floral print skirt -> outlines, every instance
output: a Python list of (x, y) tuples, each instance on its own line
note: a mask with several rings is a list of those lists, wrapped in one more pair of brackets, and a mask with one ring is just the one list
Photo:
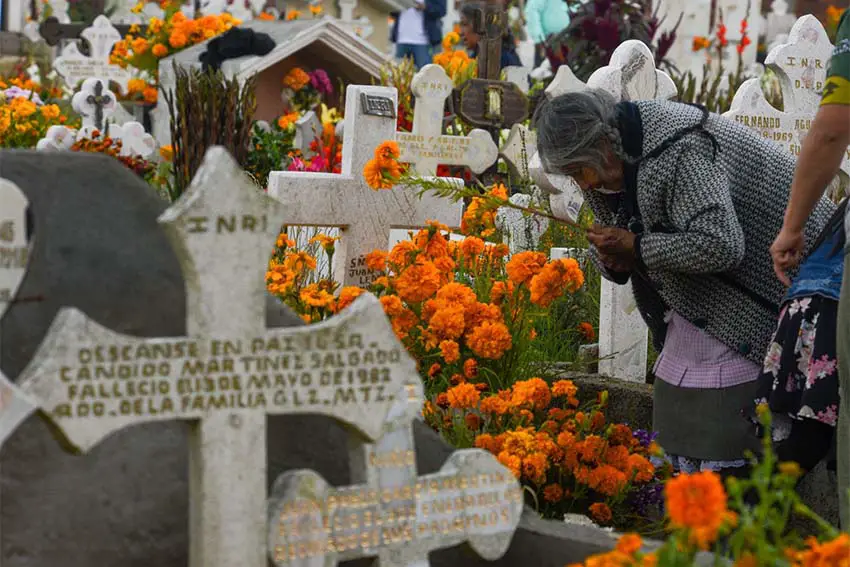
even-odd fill
[(836, 355), (836, 331), (838, 302), (821, 296), (810, 296), (792, 300), (784, 305), (776, 332), (767, 353), (756, 396), (756, 404), (767, 403), (773, 414), (780, 419), (774, 423), (774, 440), (778, 441), (788, 436), (793, 420), (812, 419), (833, 427), (837, 424), (839, 397), (839, 385)]

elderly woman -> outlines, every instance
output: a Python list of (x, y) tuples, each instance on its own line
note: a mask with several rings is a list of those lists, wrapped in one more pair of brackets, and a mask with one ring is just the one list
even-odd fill
[[(741, 414), (754, 398), (762, 362), (775, 329), (784, 289), (774, 274), (769, 247), (781, 225), (795, 166), (793, 157), (749, 128), (695, 106), (663, 101), (617, 102), (605, 92), (590, 90), (562, 95), (542, 105), (537, 111), (538, 149), (546, 171), (572, 176), (581, 188), (598, 224), (589, 231), (592, 256), (606, 278), (624, 286), (630, 279), (636, 302), (661, 354), (655, 367), (654, 408), (653, 418), (659, 441), (678, 471), (712, 470), (737, 476), (746, 470), (745, 451), (758, 449), (752, 426)], [(835, 207), (823, 199), (810, 219), (806, 231), (807, 247), (814, 243)]]

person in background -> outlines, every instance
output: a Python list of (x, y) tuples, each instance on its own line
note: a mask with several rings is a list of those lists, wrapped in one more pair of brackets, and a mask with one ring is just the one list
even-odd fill
[[(477, 9), (484, 10), (485, 3), (469, 2), (462, 5), (461, 9), (460, 28), (460, 34), (465, 46), (471, 57), (477, 57), (479, 44), (479, 35), (476, 33), (474, 24)], [(504, 68), (508, 66), (521, 66), (521, 62), (516, 50), (516, 43), (512, 34), (507, 30), (502, 39), (500, 68)]]
[[(545, 171), (574, 177), (594, 214), (596, 225), (589, 229), (590, 255), (606, 279), (622, 286), (630, 282), (638, 310), (650, 330), (659, 357), (654, 369), (653, 427), (676, 472), (714, 471), (725, 477), (749, 474), (747, 453), (760, 447), (753, 426), (741, 414), (756, 398), (757, 382), (776, 324), (785, 288), (774, 277), (768, 248), (780, 226), (795, 169), (794, 157), (750, 128), (700, 107), (667, 101), (618, 102), (604, 90), (591, 89), (557, 96), (538, 107), (534, 120), (538, 134), (538, 150)], [(813, 246), (837, 207), (827, 199), (822, 199), (801, 237), (807, 251)]]
[(446, 15), (447, 7), (446, 0), (415, 0), (415, 6), (400, 12), (395, 12), (391, 14), (394, 18), (394, 23), (391, 29), (391, 41), (396, 44), (396, 57), (400, 59), (407, 57), (412, 58), (417, 69), (420, 69), (431, 62), (434, 48), (442, 42), (442, 18)]
[[(783, 224), (771, 248), (775, 272), (782, 282), (789, 286), (790, 280), (786, 272), (797, 266), (804, 254), (803, 228), (828, 186), (837, 174), (850, 142), (850, 10), (846, 10), (839, 23), (833, 55), (830, 62), (820, 108), (802, 145)], [(846, 246), (846, 236), (850, 227), (850, 214), (844, 214), (844, 275), (840, 294), (837, 318), (837, 344), (838, 374), (841, 395), (838, 413), (837, 435), (839, 502), (842, 526), (846, 529), (850, 524), (850, 277), (847, 277), (850, 247)]]
[(566, 0), (527, 0), (525, 7), (525, 13), (526, 29), (530, 39), (534, 42), (535, 47), (534, 62), (534, 67), (538, 68), (545, 58), (545, 44), (549, 37), (559, 33), (569, 25), (570, 19)]

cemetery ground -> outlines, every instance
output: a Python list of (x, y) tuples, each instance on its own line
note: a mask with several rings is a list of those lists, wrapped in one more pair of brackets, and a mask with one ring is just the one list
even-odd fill
[[(242, 22), (228, 14), (190, 18), (169, 2), (155, 18), (122, 38), (104, 16), (82, 33), (91, 46), (86, 54), (70, 42), (49, 65), (27, 58), (0, 82), (0, 364), (0, 440), (7, 441), (4, 463), (2, 559), (14, 565), (95, 564), (82, 540), (113, 530), (130, 543), (101, 546), (102, 565), (150, 563), (204, 567), (334, 564), (375, 556), (381, 565), (565, 565), (692, 565), (712, 562), (706, 551), (740, 565), (847, 566), (850, 538), (835, 527), (835, 484), (822, 467), (797, 487), (798, 466), (775, 462), (768, 439), (750, 478), (724, 484), (712, 473), (674, 476), (651, 430), (653, 350), (628, 288), (605, 283), (588, 257), (584, 229), (593, 222), (572, 179), (542, 172), (524, 102), (591, 87), (606, 89), (621, 100), (694, 99), (762, 133), (794, 154), (810, 124), (831, 46), (823, 26), (804, 16), (768, 59), (770, 74), (746, 80), (740, 49), (737, 72), (720, 94), (716, 83), (695, 94), (686, 77), (662, 72), (645, 42), (625, 41), (594, 73), (580, 79), (565, 64), (547, 81), (505, 80), (481, 71), (450, 33), (433, 63), (417, 73), (408, 62), (371, 65), (375, 53), (333, 22), (279, 22), (281, 39), (312, 33), (347, 44), (312, 68), (283, 40), (271, 53), (225, 63), (220, 73), (202, 73), (194, 51)], [(71, 525), (61, 516), (89, 502), (127, 501), (127, 487), (151, 498), (91, 522), (108, 528)], [(496, 119), (473, 104), (489, 98), (457, 97), (473, 81), (492, 81), (512, 101)], [(375, 85), (344, 83), (340, 75), (356, 61), (363, 67), (348, 72), (375, 78)], [(28, 514), (44, 522), (44, 534), (27, 535), (14, 524), (31, 524)], [(28, 484), (30, 476), (46, 479), (47, 497)], [(701, 45), (704, 51), (724, 50), (720, 35)], [(127, 469), (145, 471), (140, 479), (115, 480)], [(264, 21), (241, 29), (271, 30)]]

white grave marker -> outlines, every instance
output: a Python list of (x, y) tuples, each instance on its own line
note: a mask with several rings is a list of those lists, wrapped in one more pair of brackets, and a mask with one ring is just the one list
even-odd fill
[[(734, 97), (729, 111), (723, 115), (761, 133), (764, 137), (777, 143), (793, 155), (797, 156), (819, 107), (827, 69), (833, 48), (823, 27), (814, 15), (806, 15), (797, 20), (792, 29), (787, 43), (774, 48), (768, 55), (765, 62), (779, 77), (783, 98), (784, 111), (777, 110), (765, 98), (759, 79), (749, 79), (740, 86)], [(850, 175), (850, 148), (840, 166), (845, 175)]]
[(454, 84), (441, 66), (430, 63), (417, 72), (411, 83), (411, 90), (416, 100), (413, 120), (412, 133), (397, 132), (394, 137), (401, 151), (400, 161), (413, 164), (415, 170), (419, 176), (434, 176), (438, 165), (467, 165), (474, 173), (482, 173), (498, 159), (498, 148), (487, 131), (480, 129), (473, 129), (468, 136), (456, 136), (442, 135), (445, 100), (452, 92)]
[(73, 42), (64, 48), (61, 55), (55, 59), (53, 65), (55, 69), (63, 78), (69, 88), (74, 89), (79, 82), (91, 78), (98, 78), (106, 82), (113, 81), (121, 87), (121, 91), (126, 93), (131, 75), (129, 71), (109, 62), (109, 56), (115, 44), (121, 40), (121, 36), (106, 16), (100, 15), (94, 21), (91, 27), (85, 29), (80, 34), (88, 43), (90, 47), (90, 55), (86, 56), (79, 52), (77, 42)]
[[(496, 214), (495, 225), (507, 238), (511, 255), (526, 251), (537, 251), (540, 240), (549, 228), (549, 219), (538, 215), (533, 215), (512, 207), (499, 207)], [(532, 194), (517, 193), (508, 198), (512, 204), (528, 208), (531, 207), (537, 209), (541, 208), (542, 192), (536, 188)]]
[(137, 338), (109, 331), (72, 307), (61, 310), (31, 363), (20, 376), (21, 388), (32, 395), (67, 443), (85, 452), (109, 435), (137, 423), (166, 420), (194, 420), (190, 466), (190, 567), (266, 567), (266, 415), (317, 413), (338, 419), (372, 440), (379, 436), (395, 395), (407, 384), (419, 384), (415, 365), (395, 336), (379, 302), (372, 296), (363, 296), (337, 317), (315, 325), (280, 329), (265, 328), (265, 268), (284, 216), (284, 206), (255, 188), (246, 175), (222, 147), (210, 148), (189, 190), (159, 218), (179, 256), (187, 285), (187, 337)]
[(438, 473), (418, 477), (407, 483), (394, 485), (386, 489), (378, 482), (338, 488), (331, 487), (322, 477), (312, 471), (296, 471), (283, 474), (275, 484), (269, 508), (269, 540), (270, 558), (277, 567), (311, 566), (334, 567), (341, 561), (377, 555), (379, 567), (429, 567), (428, 552), (467, 542), (478, 555), (489, 560), (499, 559), (508, 549), (522, 513), (522, 493), (516, 478), (488, 452), (477, 449), (455, 451)]
[[(619, 286), (603, 278), (601, 288), (599, 337), (600, 357), (599, 372), (603, 375), (642, 382), (646, 376), (648, 332), (637, 308), (630, 286)], [(676, 88), (671, 78), (665, 73), (656, 69), (653, 55), (646, 45), (636, 40), (630, 40), (621, 44), (612, 55), (609, 66), (601, 68), (594, 72), (585, 84), (578, 80), (566, 66), (561, 66), (553, 81), (546, 90), (547, 96), (553, 97), (561, 94), (592, 88), (604, 89), (620, 100), (670, 99), (676, 95)], [(530, 165), (531, 173), (542, 189), (554, 193), (550, 198), (550, 205), (555, 216), (576, 220), (583, 201), (578, 185), (566, 176), (544, 172), (538, 155), (534, 155)]]
[(103, 133), (108, 118), (118, 105), (116, 96), (108, 89), (108, 85), (102, 80), (98, 78), (89, 78), (84, 81), (79, 92), (75, 93), (72, 99), (72, 109), (82, 117), (82, 125), (81, 130), (88, 130), (95, 129)]
[(320, 119), (313, 110), (307, 112), (295, 122), (295, 126), (296, 132), (294, 140), (294, 147), (300, 149), (302, 155), (306, 158), (312, 157), (315, 153), (311, 148), (312, 142), (323, 135), (323, 125)]
[(387, 190), (376, 191), (369, 187), (363, 177), (363, 167), (374, 155), (375, 147), (395, 136), (395, 110), (397, 106), (397, 94), (394, 88), (372, 86), (352, 85), (347, 88), (345, 113), (347, 124), (344, 130), (341, 174), (293, 172), (272, 172), (269, 177), (269, 194), (286, 204), (282, 224), (341, 228), (341, 237), (334, 254), (334, 276), (336, 281), (346, 285), (366, 286), (378, 276), (365, 267), (365, 256), (374, 249), (386, 250), (392, 228), (420, 228), (432, 219), (454, 229), (460, 225), (462, 205), (429, 194), (420, 199), (412, 189), (400, 186)]
[(531, 158), (537, 151), (536, 147), (537, 145), (536, 132), (528, 129), (527, 126), (518, 123), (513, 125), (510, 130), (506, 140), (500, 152), (500, 156), (505, 160), (509, 168), (511, 176), (518, 180), (524, 180), (530, 178), (529, 163)]

